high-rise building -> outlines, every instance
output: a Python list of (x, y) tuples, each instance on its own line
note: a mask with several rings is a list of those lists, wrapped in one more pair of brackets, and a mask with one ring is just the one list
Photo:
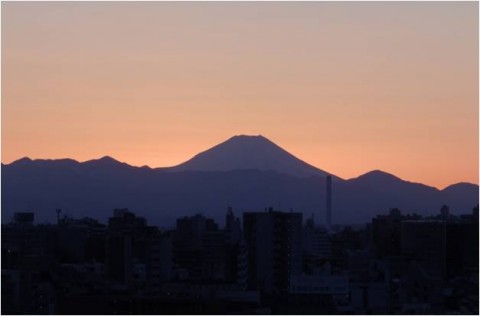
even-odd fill
[(148, 226), (145, 219), (137, 216), (126, 209), (115, 209), (114, 216), (109, 219), (106, 241), (106, 271), (109, 278), (113, 283), (122, 286), (126, 289), (133, 287), (142, 288), (155, 288), (160, 280), (160, 253), (161, 249), (159, 242), (161, 235), (156, 227)]
[(401, 238), (402, 254), (407, 258), (419, 263), (426, 273), (432, 276), (442, 276), (445, 274), (446, 254), (446, 225), (444, 221), (440, 220), (403, 220), (401, 230)]
[(284, 293), (289, 290), (291, 275), (300, 275), (302, 267), (302, 247), (301, 243), (302, 225), (302, 213), (287, 213), (276, 211), (270, 208), (268, 212), (248, 212), (243, 214), (244, 235), (248, 253), (248, 285), (250, 289), (260, 290), (267, 294), (273, 294)]
[(231, 282), (235, 282), (242, 287), (246, 287), (247, 275), (247, 250), (241, 229), (240, 219), (235, 216), (231, 207), (229, 207), (227, 211), (225, 227), (226, 249), (227, 253), (226, 258), (226, 279)]
[(110, 280), (117, 284), (121, 284), (125, 286), (129, 286), (132, 280), (133, 272), (133, 243), (132, 239), (134, 231), (134, 227), (143, 226), (145, 222), (126, 209), (115, 209), (113, 217), (109, 218), (108, 230), (106, 242), (106, 268), (107, 274)]
[(375, 255), (380, 258), (393, 257), (400, 256), (401, 252), (401, 223), (404, 218), (399, 209), (391, 209), (388, 215), (379, 215), (373, 218), (369, 226), (371, 241), (374, 247)]
[(227, 241), (230, 243), (238, 243), (241, 237), (241, 227), (240, 220), (234, 216), (233, 211), (231, 207), (229, 207), (227, 211), (225, 227), (225, 231), (227, 236)]
[[(181, 278), (194, 279), (198, 279), (202, 278), (202, 246), (204, 234), (209, 231), (217, 231), (216, 223), (215, 225), (212, 220), (206, 218), (199, 214), (194, 215), (196, 216), (189, 217), (185, 217), (177, 219), (176, 228), (173, 237), (173, 250), (174, 268), (179, 276)], [(208, 221), (210, 224), (206, 225)]]
[(173, 234), (173, 249), (174, 269), (178, 279), (189, 282), (207, 282), (244, 285), (246, 276), (246, 256), (245, 245), (241, 233), (241, 228), (239, 219), (235, 217), (231, 208), (227, 211), (225, 229), (219, 229), (217, 224), (211, 219), (206, 218), (199, 214), (194, 216), (181, 218), (177, 220), (176, 228)]
[(461, 276), (459, 275), (478, 274), (479, 264), (479, 227), (478, 222), (452, 222), (446, 224), (446, 269), (447, 277), (451, 278)]
[(329, 230), (331, 229), (332, 219), (332, 179), (331, 175), (328, 175), (326, 179), (327, 183), (326, 202), (326, 221), (327, 229)]
[(331, 244), (328, 233), (324, 227), (319, 227), (315, 226), (313, 219), (308, 219), (304, 227), (302, 237), (302, 244), (304, 255), (311, 255), (318, 256), (322, 258), (329, 258), (331, 255)]

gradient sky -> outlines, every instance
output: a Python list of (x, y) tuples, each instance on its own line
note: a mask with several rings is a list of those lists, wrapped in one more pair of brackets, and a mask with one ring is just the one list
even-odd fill
[(234, 135), (242, 134), (263, 135), (306, 162), (344, 178), (354, 177), (374, 169), (381, 169), (405, 179), (442, 188), (450, 184), (463, 181), (478, 183), (478, 2), (472, 2), (242, 2), (42, 2), (2, 2), (2, 163), (8, 163), (25, 156), (33, 158), (72, 158), (82, 161), (109, 155), (133, 165), (166, 166), (176, 165)]

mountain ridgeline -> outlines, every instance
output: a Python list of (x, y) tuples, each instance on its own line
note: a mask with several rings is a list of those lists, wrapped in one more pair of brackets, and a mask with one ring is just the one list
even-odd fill
[[(163, 227), (173, 225), (176, 218), (197, 213), (214, 218), (222, 224), (227, 206), (232, 206), (236, 212), (257, 211), (273, 205), (274, 209), (301, 211), (305, 217), (315, 213), (316, 222), (322, 223), (325, 219), (326, 183), (325, 178), (328, 173), (302, 161), (262, 136), (236, 136), (175, 167), (164, 168), (134, 167), (107, 156), (102, 158), (81, 163), (71, 159), (49, 160), (34, 160), (23, 158), (7, 165), (2, 165), (2, 222), (8, 222), (12, 219), (14, 212), (33, 211), (37, 222), (54, 222), (56, 218), (55, 208), (63, 208), (63, 213), (75, 217), (91, 217), (104, 221), (111, 216), (113, 209), (127, 207), (153, 224)], [(400, 208), (403, 212), (430, 215), (437, 214), (443, 204), (448, 204), (453, 214), (469, 213), (478, 202), (479, 190), (478, 185), (467, 183), (454, 184), (442, 190), (421, 184), (408, 182), (381, 171), (372, 171), (357, 178), (345, 180), (333, 175), (333, 224), (356, 224), (365, 223), (378, 214), (386, 214), (390, 208)]]

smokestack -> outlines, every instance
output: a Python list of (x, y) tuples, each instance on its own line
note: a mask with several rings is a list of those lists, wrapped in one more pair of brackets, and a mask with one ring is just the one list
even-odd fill
[(327, 229), (330, 230), (331, 228), (331, 222), (332, 202), (332, 179), (331, 175), (327, 175), (327, 179), (326, 177), (327, 183), (327, 187), (326, 210), (326, 221)]

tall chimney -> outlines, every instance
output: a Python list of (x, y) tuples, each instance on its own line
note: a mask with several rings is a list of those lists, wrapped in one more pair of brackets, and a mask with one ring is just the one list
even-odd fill
[(327, 175), (327, 179), (326, 177), (327, 183), (327, 192), (326, 205), (326, 221), (327, 229), (329, 230), (331, 229), (331, 225), (332, 199), (332, 179), (331, 175)]

